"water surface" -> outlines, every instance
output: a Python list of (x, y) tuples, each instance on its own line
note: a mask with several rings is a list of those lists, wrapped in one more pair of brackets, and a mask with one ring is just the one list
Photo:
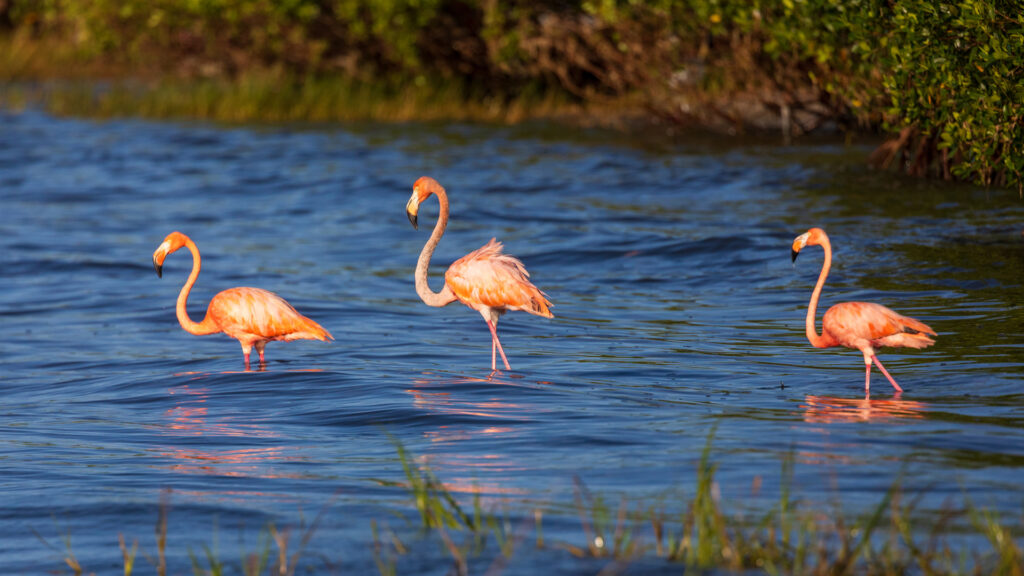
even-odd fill
[[(574, 475), (596, 493), (672, 508), (673, 497), (692, 488), (697, 460), (712, 427), (719, 482), (726, 501), (749, 507), (776, 498), (782, 461), (792, 456), (801, 499), (825, 503), (838, 498), (855, 514), (871, 509), (902, 472), (908, 489), (926, 491), (920, 510), (936, 510), (966, 493), (975, 503), (1019, 516), (1024, 468), (1024, 206), (1014, 193), (910, 180), (864, 168), (865, 146), (645, 142), (605, 133), (538, 126), (378, 125), (226, 128), (203, 124), (68, 120), (31, 112), (0, 115), (0, 249), (3, 376), (0, 382), (0, 565), (6, 574), (62, 570), (65, 534), (87, 572), (121, 572), (117, 534), (139, 539), (143, 553), (155, 556), (154, 529), (162, 497), (167, 498), (172, 573), (191, 573), (189, 556), (216, 542), (224, 562), (235, 563), (242, 550), (258, 549), (265, 525), (298, 527), (326, 510), (303, 558), (315, 570), (336, 573), (377, 573), (370, 552), (372, 519), (408, 536), (415, 552), (400, 560), (398, 573), (445, 572), (451, 565), (443, 549), (415, 540), (416, 515), (406, 492), (388, 484), (404, 480), (394, 443), (398, 440), (466, 502), (477, 492), (487, 507), (529, 517), (531, 506), (548, 507), (546, 537), (583, 544), (572, 502)], [(421, 303), (413, 290), (412, 269), (438, 211), (434, 199), (422, 206), (418, 233), (403, 212), (415, 178), (435, 176), (450, 192), (453, 220), (435, 255), (431, 286), (439, 290), (444, 266), (495, 236), (524, 263), (555, 305), (553, 320), (512, 312), (498, 326), (513, 371), (490, 374), (489, 333), (478, 313), (458, 304), (435, 310)], [(173, 304), (192, 264), (185, 250), (167, 258), (162, 280), (153, 271), (150, 254), (172, 229), (190, 234), (203, 254), (203, 269), (188, 306), (195, 320), (218, 290), (254, 285), (276, 292), (333, 333), (335, 342), (269, 343), (266, 371), (244, 371), (238, 343), (223, 335), (195, 337), (178, 327)], [(790, 264), (790, 241), (812, 225), (828, 229), (836, 257), (822, 303), (870, 299), (935, 327), (939, 342), (927, 350), (887, 351), (880, 357), (907, 391), (897, 397), (879, 373), (866, 400), (859, 352), (812, 349), (803, 334), (805, 308), (823, 258), (815, 247)], [(604, 562), (573, 560), (566, 552), (526, 550), (505, 572), (596, 573)]]

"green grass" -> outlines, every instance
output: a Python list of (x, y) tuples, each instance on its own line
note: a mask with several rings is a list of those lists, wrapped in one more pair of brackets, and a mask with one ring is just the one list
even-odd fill
[(317, 78), (299, 79), (272, 72), (250, 73), (237, 79), (137, 81), (119, 81), (102, 88), (87, 82), (62, 84), (43, 91), (42, 104), (56, 115), (99, 117), (139, 117), (161, 119), (198, 119), (229, 123), (369, 121), (399, 122), (466, 121), (510, 124), (532, 119), (582, 116), (584, 110), (580, 105), (555, 92), (527, 91), (513, 98), (493, 96), (476, 92), (456, 81), (416, 79), (371, 83), (338, 78)]
[[(608, 561), (609, 566), (628, 567), (631, 562), (661, 560), (685, 570), (753, 570), (769, 574), (818, 575), (921, 573), (926, 575), (985, 574), (1024, 576), (1021, 525), (1007, 523), (999, 514), (977, 507), (965, 497), (962, 506), (935, 514), (915, 510), (920, 495), (911, 499), (898, 478), (872, 508), (858, 515), (847, 515), (838, 501), (826, 506), (792, 497), (793, 457), (782, 460), (780, 499), (768, 511), (742, 514), (743, 503), (725, 508), (712, 457), (712, 430), (699, 461), (690, 498), (663, 499), (655, 504), (631, 503), (624, 497), (612, 499), (593, 493), (577, 478), (573, 504), (519, 505), (519, 510), (485, 510), (477, 493), (469, 504), (460, 501), (436, 474), (396, 441), (396, 452), (405, 476), (404, 482), (380, 482), (404, 492), (419, 519), (418, 528), (405, 523), (396, 531), (385, 522), (371, 521), (369, 539), (378, 572), (383, 576), (401, 574), (402, 559), (412, 553), (409, 539), (435, 541), (450, 558), (456, 574), (468, 574), (471, 560), (482, 560), (498, 573), (519, 554), (545, 553)], [(325, 507), (311, 524), (299, 526), (297, 542), (292, 539), (290, 530), (267, 525), (255, 549), (243, 551), (237, 567), (219, 557), (216, 534), (198, 553), (189, 548), (193, 574), (211, 576), (228, 573), (290, 575), (312, 569), (299, 563), (329, 506)], [(134, 573), (140, 553), (158, 576), (165, 576), (169, 502), (165, 497), (156, 529), (157, 553), (155, 558), (118, 535), (125, 576)], [(579, 517), (578, 535), (567, 542), (544, 537), (543, 516), (554, 513), (562, 520)], [(39, 537), (46, 546), (57, 552), (74, 575), (86, 573), (73, 554), (70, 532), (62, 534), (63, 548)], [(989, 549), (968, 549), (966, 540), (989, 542)]]
[[(901, 574), (911, 570), (932, 575), (973, 573), (1021, 576), (1024, 559), (1019, 540), (1012, 535), (1021, 528), (1007, 524), (996, 513), (965, 503), (963, 511), (948, 511), (926, 530), (924, 515), (915, 513), (915, 502), (904, 504), (906, 495), (898, 478), (873, 508), (853, 518), (844, 515), (838, 503), (826, 512), (792, 497), (792, 457), (782, 462), (780, 501), (757, 519), (731, 514), (725, 509), (715, 475), (718, 466), (712, 461), (712, 431), (699, 461), (692, 498), (667, 503), (670, 508), (683, 510), (677, 518), (659, 506), (631, 508), (624, 497), (613, 507), (605, 497), (591, 493), (577, 478), (573, 508), (580, 521), (580, 541), (545, 543), (541, 521), (542, 509), (533, 510), (536, 548), (562, 549), (579, 558), (602, 558), (622, 565), (641, 558), (655, 557), (693, 569), (761, 570), (771, 574)], [(398, 446), (407, 481), (405, 485), (421, 514), (422, 526), (444, 542), (457, 566), (466, 567), (468, 547), (453, 547), (453, 529), (493, 539), (499, 543), (510, 540), (509, 522), (500, 523), (479, 508), (478, 497), (474, 499), (475, 517), (486, 519), (469, 521), (455, 498), (429, 468), (415, 465), (405, 448)], [(973, 534), (986, 536), (992, 548), (986, 551), (957, 549), (952, 541)], [(397, 547), (391, 550), (389, 569), (381, 574), (395, 574), (395, 559), (403, 554)], [(515, 549), (499, 546), (498, 554), (510, 558)]]
[[(885, 132), (889, 140), (874, 153), (872, 163), (914, 175), (966, 180), (982, 185), (1015, 188), (1024, 197), (1024, 18), (1016, 3), (1003, 0), (903, 1), (770, 0), (753, 4), (743, 0), (681, 0), (560, 2), (509, 0), (418, 0), (414, 2), (354, 0), (160, 0), (0, 0), (0, 82), (52, 80), (165, 79), (92, 97), (64, 98), (56, 104), (67, 113), (114, 116), (183, 117), (228, 121), (417, 120), (459, 120), (511, 122), (561, 113), (587, 101), (592, 123), (623, 107), (671, 125), (703, 124), (729, 133), (776, 125), (785, 139), (825, 126)], [(486, 86), (499, 97), (468, 93), (459, 86)], [(521, 93), (530, 84), (548, 87), (539, 97)]]

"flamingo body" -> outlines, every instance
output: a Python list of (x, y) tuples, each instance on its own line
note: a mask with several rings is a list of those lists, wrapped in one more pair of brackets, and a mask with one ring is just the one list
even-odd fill
[(503, 245), (493, 237), (486, 245), (455, 261), (445, 273), (445, 282), (460, 302), (482, 313), (488, 309), (496, 311), (499, 315), (511, 310), (522, 311), (549, 318), (554, 317), (549, 308), (550, 304), (543, 293), (529, 281), (529, 274), (520, 260), (503, 252)]
[(276, 294), (259, 288), (245, 287), (238, 287), (225, 290), (217, 294), (210, 302), (207, 313), (225, 334), (243, 343), (247, 342), (251, 345), (265, 344), (270, 341), (288, 341), (304, 339), (326, 340), (332, 336), (320, 325), (296, 311), (288, 302)]
[(812, 345), (819, 348), (841, 346), (862, 351), (865, 364), (865, 390), (869, 391), (871, 365), (875, 364), (899, 393), (903, 391), (878, 359), (874, 349), (881, 347), (897, 347), (924, 348), (933, 344), (936, 333), (928, 325), (909, 317), (901, 315), (883, 305), (867, 302), (849, 302), (836, 304), (827, 310), (823, 318), (821, 335), (817, 334), (815, 326), (816, 311), (821, 292), (831, 266), (832, 248), (827, 234), (821, 228), (813, 228), (793, 240), (792, 257), (794, 262), (800, 251), (808, 245), (821, 245), (825, 253), (824, 263), (817, 283), (812, 293), (805, 324), (806, 335)]
[(444, 232), (449, 218), (449, 205), (445, 189), (433, 178), (421, 177), (414, 183), (412, 195), (406, 207), (410, 221), (416, 226), (419, 205), (433, 194), (437, 196), (441, 207), (440, 214), (431, 237), (422, 250), (416, 269), (416, 292), (427, 305), (440, 307), (458, 301), (479, 312), (487, 323), (492, 338), (492, 370), (496, 370), (496, 351), (500, 353), (506, 369), (510, 367), (496, 332), (497, 321), (505, 312), (515, 310), (549, 318), (553, 317), (546, 295), (529, 280), (529, 274), (520, 260), (503, 252), (503, 245), (494, 238), (482, 247), (455, 261), (445, 272), (445, 283), (440, 292), (431, 291), (426, 280), (430, 257)]
[(931, 328), (919, 321), (899, 314), (883, 305), (867, 302), (848, 302), (836, 304), (827, 310), (823, 318), (823, 336), (827, 335), (838, 345), (854, 349), (864, 350), (865, 345), (871, 347), (896, 347), (925, 348), (935, 342), (927, 334), (934, 334)]
[(192, 240), (180, 232), (172, 232), (154, 253), (153, 259), (158, 275), (162, 275), (162, 266), (166, 256), (183, 247), (188, 248), (193, 255), (193, 269), (179, 295), (176, 310), (179, 323), (187, 332), (197, 335), (204, 335), (222, 332), (238, 340), (242, 348), (246, 367), (248, 367), (251, 350), (254, 346), (259, 355), (261, 365), (265, 363), (264, 348), (269, 341), (288, 341), (302, 339), (328, 340), (333, 338), (329, 332), (317, 323), (299, 313), (285, 300), (273, 292), (258, 288), (238, 287), (225, 290), (214, 296), (209, 304), (204, 319), (198, 323), (192, 321), (187, 314), (187, 299), (201, 269), (201, 259), (198, 249)]

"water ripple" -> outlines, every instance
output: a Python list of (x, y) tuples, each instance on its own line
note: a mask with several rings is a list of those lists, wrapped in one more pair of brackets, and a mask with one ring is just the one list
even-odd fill
[[(370, 522), (408, 504), (388, 483), (403, 479), (394, 444), (397, 439), (459, 494), (570, 503), (576, 474), (595, 492), (620, 492), (637, 502), (689, 484), (709, 429), (718, 423), (715, 447), (723, 493), (746, 494), (753, 477), (777, 475), (780, 459), (794, 453), (801, 497), (827, 501), (838, 489), (851, 506), (871, 507), (903, 465), (916, 485), (939, 487), (918, 506), (940, 510), (953, 479), (982, 504), (1017, 511), (1024, 454), (1021, 339), (1024, 334), (1024, 209), (1014, 195), (867, 173), (848, 148), (636, 144), (601, 133), (557, 134), (544, 127), (389, 125), (223, 128), (204, 125), (58, 119), (30, 111), (0, 115), (0, 177), (5, 215), (0, 244), (3, 375), (0, 439), (0, 563), (21, 574), (57, 567), (24, 528), (68, 530), (89, 570), (111, 560), (117, 533), (151, 534), (163, 488), (172, 488), (172, 529), (196, 549), (208, 542), (215, 516), (257, 533), (263, 522), (321, 508), (342, 490), (346, 526), (326, 526), (314, 550), (360, 558)], [(498, 331), (514, 371), (490, 374), (489, 331), (478, 313), (458, 304), (434, 310), (419, 302), (411, 273), (428, 232), (412, 230), (402, 212), (414, 179), (435, 175), (451, 193), (452, 221), (432, 266), (431, 285), (438, 290), (445, 265), (497, 235), (556, 304), (551, 321), (517, 312), (503, 317)], [(244, 371), (238, 343), (223, 335), (195, 337), (180, 330), (173, 306), (191, 265), (185, 251), (168, 259), (162, 280), (154, 275), (149, 256), (172, 229), (189, 233), (203, 253), (203, 270), (188, 305), (194, 319), (217, 291), (242, 284), (272, 289), (333, 332), (336, 342), (270, 343), (266, 370)], [(813, 224), (827, 227), (837, 252), (822, 304), (869, 298), (930, 323), (941, 335), (933, 349), (885, 352), (886, 365), (908, 390), (898, 398), (876, 372), (871, 398), (863, 397), (863, 362), (857, 351), (812, 349), (804, 336), (804, 310), (821, 263), (820, 250), (790, 264), (789, 242)], [(573, 520), (553, 514), (550, 530), (574, 532)], [(420, 221), (430, 227), (438, 208), (425, 203)], [(187, 556), (171, 559), (187, 572)]]

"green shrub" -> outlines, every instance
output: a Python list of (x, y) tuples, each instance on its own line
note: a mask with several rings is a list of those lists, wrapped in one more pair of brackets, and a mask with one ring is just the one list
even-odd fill
[[(739, 95), (777, 113), (788, 130), (789, 110), (813, 111), (821, 120), (883, 128), (894, 136), (874, 155), (877, 163), (916, 173), (1024, 188), (1024, 14), (1019, 2), (1003, 0), (491, 0), (8, 0), (0, 21), (74, 45), (80, 55), (121, 64), (134, 74), (151, 72), (234, 78), (267, 68), (300, 77), (338, 75), (362, 81), (402, 82), (432, 77), (459, 81), (487, 97), (513, 98), (527, 90), (556, 88), (583, 102), (607, 102), (624, 97), (656, 113), (676, 119), (682, 98), (719, 113)], [(739, 115), (732, 122), (752, 121)]]

